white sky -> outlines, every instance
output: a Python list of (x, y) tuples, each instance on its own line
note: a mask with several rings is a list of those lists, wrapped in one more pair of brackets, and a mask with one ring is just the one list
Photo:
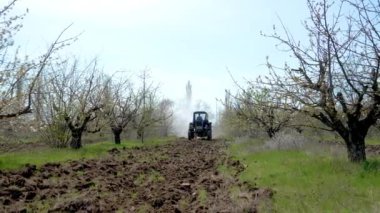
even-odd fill
[(93, 56), (98, 56), (105, 72), (112, 73), (118, 70), (127, 70), (137, 72), (147, 67), (151, 70), (151, 75), (156, 82), (160, 83), (162, 95), (176, 101), (185, 97), (185, 85), (189, 79), (193, 86), (193, 99), (201, 99), (210, 103), (211, 107), (215, 106), (215, 98), (223, 98), (225, 89), (234, 88), (226, 68), (227, 67), (240, 82), (243, 78), (252, 79), (267, 71), (264, 65), (267, 54), (276, 63), (282, 65), (286, 59), (275, 48), (276, 41), (260, 36), (260, 31), (271, 33), (273, 24), (279, 25), (278, 16), (292, 32), (296, 36), (303, 37), (301, 22), (307, 15), (306, 4), (304, 0), (182, 0), (19, 0), (16, 9), (22, 11), (28, 8), (29, 12), (23, 23), (24, 27), (17, 37), (17, 44), (22, 44), (22, 51), (28, 54), (39, 53), (56, 37), (63, 28), (74, 23), (66, 36), (71, 36), (83, 32), (78, 41), (66, 50), (81, 58), (90, 60)]

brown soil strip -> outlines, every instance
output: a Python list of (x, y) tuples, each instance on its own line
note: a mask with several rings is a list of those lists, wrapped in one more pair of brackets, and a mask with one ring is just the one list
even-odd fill
[[(57, 212), (106, 212), (119, 210), (123, 212), (256, 212), (259, 199), (263, 197), (272, 197), (272, 191), (260, 189), (238, 181), (237, 174), (245, 168), (240, 162), (229, 159), (225, 153), (225, 147), (221, 141), (194, 141), (180, 140), (170, 144), (146, 148), (138, 148), (129, 150), (113, 149), (109, 151), (109, 155), (105, 158), (70, 162), (61, 164), (57, 163), (50, 163), (37, 168), (33, 165), (29, 165), (19, 171), (0, 171), (0, 212), (38, 212), (42, 211)], [(217, 169), (220, 164), (228, 165), (231, 170), (235, 171), (235, 175), (220, 174)]]

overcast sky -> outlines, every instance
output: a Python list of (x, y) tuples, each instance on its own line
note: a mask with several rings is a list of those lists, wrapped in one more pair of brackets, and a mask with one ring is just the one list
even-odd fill
[(22, 50), (29, 54), (40, 52), (56, 37), (63, 28), (73, 23), (66, 36), (71, 36), (83, 32), (78, 41), (66, 50), (84, 59), (90, 59), (96, 56), (100, 57), (100, 62), (106, 72), (110, 73), (120, 70), (128, 70), (136, 73), (145, 68), (149, 68), (153, 79), (160, 84), (162, 95), (177, 101), (185, 97), (185, 84), (189, 79), (193, 86), (193, 98), (215, 103), (215, 98), (222, 98), (226, 89), (233, 88), (233, 84), (227, 71), (227, 67), (240, 82), (243, 78), (252, 79), (267, 71), (264, 65), (266, 56), (270, 57), (274, 62), (283, 64), (286, 59), (275, 48), (276, 41), (260, 36), (260, 31), (271, 33), (274, 24), (279, 25), (279, 17), (296, 37), (302, 35), (301, 21), (307, 16), (305, 0), (185, 0), (19, 0), (16, 9), (21, 11), (28, 8), (29, 12), (24, 22), (24, 29), (17, 35), (18, 44), (23, 43)]

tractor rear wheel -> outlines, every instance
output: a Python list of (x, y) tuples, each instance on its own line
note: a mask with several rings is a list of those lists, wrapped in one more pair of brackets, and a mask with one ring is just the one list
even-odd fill
[(188, 140), (192, 140), (194, 137), (194, 132), (189, 130), (188, 133)]

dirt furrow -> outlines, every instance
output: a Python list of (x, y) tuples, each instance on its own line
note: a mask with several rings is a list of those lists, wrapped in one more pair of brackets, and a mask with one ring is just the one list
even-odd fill
[(225, 153), (225, 147), (221, 141), (194, 141), (180, 140), (169, 144), (160, 146), (139, 148), (129, 150), (115, 149), (109, 151), (110, 155), (104, 158), (63, 163), (50, 163), (37, 168), (33, 165), (29, 165), (18, 171), (0, 172), (0, 211), (15, 212), (47, 211), (52, 212), (72, 211), (93, 212), (115, 211), (119, 210), (123, 212), (238, 212), (242, 211), (255, 212), (258, 199), (263, 196), (270, 197), (272, 192), (268, 190), (261, 190), (246, 184), (240, 183), (234, 175), (220, 174), (217, 168), (223, 164), (228, 165), (231, 170), (240, 171), (244, 168), (239, 162), (228, 159)]

